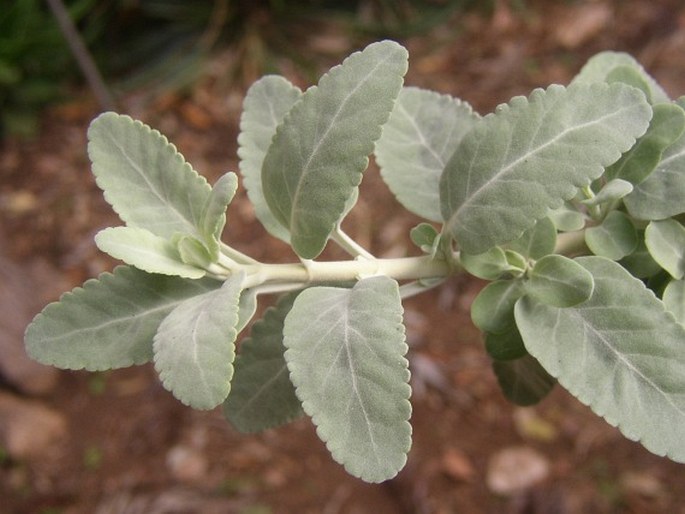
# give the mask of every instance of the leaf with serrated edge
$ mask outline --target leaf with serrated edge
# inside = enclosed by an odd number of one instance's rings
[[[613,70],[620,67],[626,66],[635,69],[649,86],[651,99],[654,103],[667,102],[671,100],[663,89],[644,69],[632,56],[626,53],[610,51],[605,51],[591,57],[571,83],[593,83],[606,81]]]
[[[202,210],[212,190],[206,180],[195,172],[171,143],[157,131],[127,116],[109,112],[100,115],[91,124],[88,131],[88,154],[93,164],[92,169],[98,185],[104,192],[104,196],[127,226],[143,228],[158,236],[168,239],[178,232],[199,236]]]
[[[685,279],[671,281],[665,288],[663,295],[663,301],[666,307],[674,316],[679,323],[685,325]]]
[[[168,275],[175,275],[186,278],[198,279],[205,275],[205,270],[183,262],[175,246],[170,242],[144,229],[133,227],[114,227],[101,230],[95,237],[96,244],[100,250],[118,259],[143,271]]]
[[[205,244],[192,236],[178,234],[178,237],[172,238],[172,240],[175,244],[181,259],[184,263],[204,268],[208,267],[214,260],[209,250]]]
[[[312,259],[319,255],[360,182],[375,141],[380,137],[382,125],[387,121],[407,69],[407,51],[395,42],[385,41],[369,45],[361,52],[354,53],[322,77],[318,85],[307,90],[286,116],[283,122],[278,128],[264,160],[262,171],[262,184],[266,200],[273,214],[282,225],[290,230],[292,247],[300,257]]]
[[[401,204],[414,213],[428,220],[441,222],[439,187],[439,181],[445,165],[464,135],[468,132],[479,117],[467,103],[452,97],[413,87],[405,87],[400,93],[391,116],[383,128],[382,137],[376,142],[375,154],[383,179]]]
[[[253,289],[246,289],[241,292],[238,308],[238,322],[236,326],[236,331],[239,333],[246,327],[255,314],[257,307],[257,292]]]
[[[650,254],[658,264],[670,274],[674,278],[678,280],[682,278],[685,274],[685,227],[673,219],[657,221],[650,222],[645,231],[645,242]]]
[[[153,348],[155,367],[165,388],[172,392],[175,397],[185,404],[197,409],[211,409],[222,403],[229,394],[235,351],[236,326],[238,322],[238,303],[245,274],[233,274],[219,289],[186,300],[169,313],[160,325],[155,335]]]
[[[291,421],[304,414],[289,376],[289,372],[283,355],[285,351],[283,344],[283,322],[291,307],[297,293],[291,293],[281,298],[275,307],[267,309],[263,318],[252,326],[250,337],[241,343],[240,350],[235,362],[235,373],[233,378],[231,391],[223,407],[224,415],[240,432],[259,432]]]
[[[664,305],[640,280],[634,278],[617,263],[601,257],[581,257],[576,260],[594,276],[595,290],[588,301],[573,307],[559,309],[542,304],[527,296],[518,301],[515,311],[516,319],[527,349],[566,389],[632,440],[639,440],[648,450],[680,462],[685,461],[685,329],[665,310]]]
[[[578,187],[587,185],[602,174],[606,166],[616,161],[646,131],[652,111],[640,91],[622,84],[580,84],[569,88],[553,85],[546,90],[536,89],[528,98],[516,97],[508,104],[499,106],[495,113],[484,117],[463,139],[447,165],[441,179],[441,205],[446,231],[452,235],[464,251],[477,254],[517,238],[537,220],[547,216],[549,209],[557,208],[576,194]]]
[[[285,321],[284,332],[285,356],[297,394],[306,412],[317,427],[317,434],[326,444],[334,459],[343,465],[349,473],[368,482],[379,482],[392,478],[404,466],[411,443],[411,427],[408,421],[411,413],[408,363],[404,356],[407,352],[398,283],[387,277],[379,276],[361,280],[351,289],[324,287],[309,288],[300,293]]]
[[[636,250],[639,242],[638,233],[630,219],[627,215],[620,211],[611,211],[602,222],[600,225],[588,228],[585,232],[585,241],[588,247],[595,255],[605,257],[617,261],[629,255]]]
[[[119,266],[111,273],[104,273],[97,278],[86,281],[83,286],[63,295],[59,301],[49,304],[34,319],[27,329],[25,337],[27,353],[36,361],[65,369],[85,369],[93,371],[126,367],[147,362],[153,357],[153,338],[158,327],[167,314],[188,298],[206,293],[219,287],[221,283],[210,279],[192,280],[143,272],[129,266]]]
[[[218,179],[212,188],[211,192],[203,209],[200,224],[204,242],[214,262],[218,259],[221,235],[226,222],[226,210],[233,198],[237,189],[238,183],[237,176],[233,172],[228,172]]]
[[[653,105],[653,117],[647,131],[628,152],[623,155],[620,160],[607,168],[606,175],[608,179],[622,179],[634,184],[638,184],[644,181],[654,170],[662,158],[663,152],[681,136],[685,128],[685,111],[675,103],[665,103]]]
[[[543,303],[557,307],[569,307],[585,301],[591,296],[594,286],[592,275],[579,264],[573,260],[560,255],[548,255],[537,261],[529,274],[529,279],[525,284],[528,295]]]
[[[663,151],[660,162],[648,177],[637,185],[631,194],[624,198],[624,203],[630,215],[636,218],[646,220],[654,220],[665,219],[685,212],[685,132],[676,141]],[[676,104],[685,109],[685,97],[679,99]]]
[[[556,244],[557,234],[556,228],[550,217],[545,217],[540,220],[531,228],[525,231],[522,236],[508,245],[510,249],[515,251],[526,257],[533,259],[538,259],[553,252]]]
[[[251,86],[246,95],[241,116],[238,154],[240,158],[240,169],[248,196],[254,208],[256,217],[270,234],[288,243],[290,239],[289,231],[274,217],[264,197],[261,174],[263,161],[278,127],[287,113],[302,95],[302,91],[281,76],[264,76]]]

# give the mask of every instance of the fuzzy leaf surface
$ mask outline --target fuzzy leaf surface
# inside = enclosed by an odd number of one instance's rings
[[[685,274],[685,227],[678,222],[672,219],[656,221],[651,222],[647,227],[645,231],[645,242],[650,254],[658,264],[677,280],[682,279]]]
[[[524,293],[523,287],[519,281],[511,280],[499,280],[491,283],[481,290],[474,300],[471,307],[471,317],[474,325],[484,332],[499,334],[505,332],[515,324],[514,315],[514,307],[516,302]]]
[[[652,292],[615,262],[599,257],[582,257],[575,260],[593,274],[595,287],[592,297],[582,304],[562,309],[551,307],[525,297],[518,301],[515,311],[516,319],[527,349],[566,389],[613,425],[618,427],[627,438],[641,442],[649,451],[681,462],[685,460],[685,328],[676,322]]]
[[[630,55],[626,53],[610,51],[605,51],[597,54],[589,59],[571,83],[594,83],[607,81],[614,70],[623,67],[628,67],[632,68],[639,73],[639,74],[649,86],[649,100],[654,103],[669,102],[670,98],[660,85],[645,71],[641,64]]]
[[[104,192],[104,196],[127,226],[143,228],[158,236],[168,239],[178,232],[200,237],[200,223],[202,211],[211,192],[211,188],[205,179],[196,173],[171,143],[157,131],[127,116],[110,112],[99,115],[91,124],[88,131],[88,152],[97,184]]]
[[[376,140],[380,137],[382,125],[387,121],[401,87],[407,67],[407,50],[390,40],[369,45],[362,51],[353,54],[322,77],[318,85],[307,90],[286,116],[276,133],[264,159],[262,170],[262,185],[267,203],[276,219],[290,231],[292,247],[301,258],[315,258],[323,249],[331,232],[345,211],[348,201],[356,192]]]
[[[624,203],[629,213],[636,218],[646,220],[656,220],[665,219],[685,212],[685,134],[681,134],[677,140],[663,151],[660,161],[649,176],[637,185],[631,194],[624,199]],[[677,105],[685,109],[685,96],[677,101]]]
[[[538,259],[553,252],[556,244],[557,236],[557,231],[553,222],[548,216],[540,220],[532,227],[524,232],[522,236],[508,245],[510,249],[515,251],[527,258]]]
[[[235,362],[235,373],[233,378],[231,391],[223,407],[225,417],[241,432],[257,432],[289,422],[303,414],[301,406],[289,377],[289,372],[284,358],[283,327],[285,317],[289,313],[297,293],[291,293],[281,298],[275,307],[267,309],[263,318],[253,325],[250,337],[241,343],[240,350]]]
[[[439,183],[444,167],[461,140],[479,117],[467,103],[449,96],[413,87],[405,87],[400,93],[392,113],[375,148],[375,154],[383,179],[401,204],[414,213],[428,220],[441,222]]]
[[[234,341],[237,335],[236,326],[238,322],[238,306],[244,275],[240,273],[230,276],[219,289],[185,300],[166,316],[158,328],[153,345],[155,367],[164,386],[178,399],[185,404],[197,409],[211,409],[222,403],[228,395],[233,374],[233,362],[235,355]]]
[[[94,279],[86,281],[83,286],[63,295],[59,301],[49,304],[34,319],[27,329],[25,339],[27,353],[37,361],[64,369],[85,369],[93,371],[126,367],[151,361],[153,354],[153,338],[162,320],[175,308],[189,298],[207,293],[219,287],[222,283],[209,279],[193,280],[155,274],[149,274],[129,266],[119,266],[111,273],[105,273]]]
[[[635,185],[645,180],[655,169],[662,157],[664,151],[682,135],[685,128],[685,111],[675,103],[661,103],[653,106],[653,117],[647,131],[628,152],[623,155],[619,161],[607,168],[606,175],[609,179],[623,179]]]
[[[395,476],[404,465],[411,444],[409,367],[405,356],[407,349],[402,321],[402,309],[397,282],[387,277],[379,276],[361,280],[351,289],[315,287],[304,290],[298,297],[285,321],[284,332],[285,356],[297,394],[305,411],[317,427],[317,434],[326,444],[334,459],[343,465],[349,473],[368,482],[380,482]]]
[[[548,210],[557,208],[576,194],[577,188],[588,184],[602,174],[605,167],[619,159],[647,129],[652,111],[640,91],[622,84],[579,84],[568,88],[554,85],[545,90],[537,89],[528,97],[516,97],[508,104],[499,106],[495,113],[484,117],[463,139],[447,165],[441,179],[441,205],[446,229],[465,252],[477,254],[517,238],[537,220],[547,216]]]
[[[174,275],[186,278],[196,279],[205,276],[205,270],[183,262],[179,253],[174,245],[167,240],[154,234],[147,230],[135,227],[114,227],[102,230],[95,237],[96,244],[100,250],[118,259],[143,271],[168,275]]]
[[[595,255],[605,257],[617,261],[627,256],[636,250],[639,242],[638,233],[630,219],[627,215],[620,211],[613,211],[609,213],[600,225],[588,228],[585,232],[585,241],[588,247]]]
[[[498,360],[493,361],[493,369],[501,389],[506,398],[513,403],[520,406],[530,406],[539,403],[553,388],[556,383],[554,377],[550,376],[537,360],[526,354],[516,359]]]
[[[288,243],[290,239],[289,231],[274,217],[264,197],[261,174],[263,162],[277,128],[302,94],[301,90],[281,76],[266,76],[253,83],[246,95],[241,116],[238,154],[240,158],[240,169],[248,196],[255,209],[255,215],[270,234]]]
[[[579,264],[572,259],[559,255],[553,254],[544,257],[536,262],[529,275],[529,279],[526,283],[526,292],[540,302],[557,307],[569,307],[585,301],[591,296],[594,286],[594,281],[591,274]]]
[[[672,280],[666,287],[663,294],[663,301],[667,308],[681,325],[685,325],[685,280]]]
[[[226,211],[235,194],[238,184],[237,176],[233,172],[228,172],[218,179],[212,188],[203,211],[200,226],[205,243],[213,260],[218,258],[221,235],[226,223]]]

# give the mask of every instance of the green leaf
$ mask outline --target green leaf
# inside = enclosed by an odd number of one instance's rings
[[[647,81],[643,75],[635,67],[623,65],[624,66],[617,66],[609,71],[604,82],[611,83],[619,82],[625,84],[626,84],[641,90],[645,95],[648,101],[652,104],[652,97],[649,83]]]
[[[210,253],[210,251],[204,243],[192,236],[176,234],[178,236],[172,239],[176,244],[177,249],[181,259],[184,263],[206,269],[211,263],[215,262],[215,258]]]
[[[226,222],[226,211],[235,194],[238,184],[237,176],[233,172],[228,172],[221,177],[213,186],[202,213],[200,224],[204,242],[207,247],[214,263],[218,259],[221,235]]]
[[[219,287],[221,283],[210,279],[192,280],[143,272],[129,266],[119,266],[111,273],[104,273],[97,278],[86,281],[83,286],[63,295],[59,301],[49,304],[34,319],[27,329],[25,339],[27,353],[36,361],[65,369],[87,369],[92,371],[126,367],[147,362],[153,357],[153,338],[160,323],[171,311],[188,298],[203,294]]]
[[[494,247],[480,254],[474,255],[460,251],[460,263],[467,272],[479,278],[490,280],[495,280],[499,278],[510,269],[510,265],[503,250],[499,247]]]
[[[625,67],[631,68],[638,72],[645,82],[649,85],[650,101],[655,103],[668,102],[670,100],[667,94],[633,57],[625,53],[609,51],[605,51],[598,54],[589,59],[577,76],[573,79],[572,84],[581,83],[590,83],[605,82],[610,76],[612,72],[618,68]],[[613,76],[614,81],[619,77]]]
[[[660,162],[648,177],[637,185],[632,193],[624,199],[624,203],[629,213],[635,218],[646,220],[652,220],[665,219],[685,212],[685,132],[676,141],[663,151]],[[678,107],[685,108],[685,96],[677,101]]]
[[[586,220],[586,216],[574,208],[566,201],[561,207],[547,211],[547,217],[551,220],[558,231],[564,232],[568,232],[580,230],[585,226]]]
[[[285,317],[289,313],[297,293],[291,293],[281,298],[275,307],[267,309],[263,318],[253,325],[250,337],[241,343],[240,350],[235,362],[235,372],[232,383],[232,388],[223,408],[225,417],[241,432],[257,432],[290,422],[303,414],[302,408],[289,377],[287,366],[284,356],[285,348],[283,344],[283,325]]]
[[[613,179],[605,184],[601,189],[594,197],[582,200],[581,203],[589,207],[599,206],[603,204],[610,204],[625,197],[627,195],[633,190],[633,185],[628,181],[621,179]]]
[[[195,279],[203,277],[207,271],[183,262],[177,250],[173,244],[165,239],[154,234],[145,229],[133,227],[115,227],[105,229],[96,234],[95,239],[96,244],[100,250],[143,271],[168,275],[176,275],[181,277]]]
[[[253,84],[249,89],[244,100],[243,111],[241,116],[238,154],[240,158],[240,169],[248,196],[254,208],[256,217],[271,235],[289,243],[290,235],[287,229],[275,218],[267,204],[262,187],[262,165],[277,128],[303,92],[281,76],[265,76]]]
[[[682,135],[685,128],[685,111],[678,105],[674,103],[661,103],[653,106],[653,117],[647,131],[628,152],[623,155],[619,161],[607,168],[606,175],[609,179],[622,179],[634,184],[638,184],[642,182],[655,170],[661,159],[664,151]]]
[[[638,278],[648,278],[660,272],[662,268],[652,257],[648,250],[644,240],[644,230],[638,230],[638,244],[635,250],[629,255],[620,260],[620,264],[634,276]]]
[[[685,227],[673,219],[666,219],[668,220],[653,221],[648,225],[645,231],[645,242],[649,252],[656,262],[674,278],[677,280],[681,279],[685,274]]]
[[[527,349],[566,389],[613,425],[618,427],[628,439],[640,441],[648,450],[680,462],[685,460],[685,328],[677,323],[661,302],[639,280],[634,278],[617,263],[601,257],[581,257],[576,260],[594,276],[595,290],[588,301],[573,307],[558,309],[525,297],[518,301],[515,311],[516,319]]]
[[[625,257],[635,251],[639,242],[637,231],[630,219],[625,213],[613,210],[609,213],[600,225],[588,228],[585,232],[585,241],[589,249],[596,255],[605,257],[617,261]]]
[[[244,329],[253,317],[257,308],[257,294],[255,290],[251,289],[244,289],[241,293],[238,308],[238,322],[236,326],[236,330],[239,334]]]
[[[423,251],[427,253],[431,253],[435,240],[439,237],[439,233],[430,223],[421,223],[410,230],[410,238],[413,243]]]
[[[375,141],[380,137],[382,125],[387,121],[407,68],[407,51],[391,40],[369,45],[365,50],[353,54],[321,78],[317,87],[311,87],[293,107],[277,130],[263,162],[262,183],[266,200],[274,216],[282,225],[290,230],[292,247],[301,258],[313,258],[319,255],[360,182]]]
[[[402,307],[397,283],[384,275],[361,280],[351,289],[324,287],[309,288],[300,293],[285,321],[284,332],[285,356],[297,394],[306,413],[313,418],[319,436],[326,444],[334,459],[343,465],[349,473],[368,482],[380,482],[393,477],[404,466],[411,443],[411,427],[408,421],[411,413],[408,363],[404,356],[407,351],[402,320]]]
[[[524,406],[530,406],[538,403],[551,392],[556,382],[539,363],[536,359],[529,355],[525,355],[519,358],[511,360],[495,360],[492,365],[502,392],[508,400],[517,405]]]
[[[652,112],[642,93],[631,87],[620,84],[578,84],[567,89],[554,85],[545,90],[537,89],[528,97],[515,97],[509,104],[499,106],[496,112],[483,118],[463,139],[447,165],[441,179],[441,204],[446,230],[453,236],[464,251],[475,254],[483,252],[494,246],[515,240],[538,220],[547,216],[549,210],[560,207],[564,201],[574,197],[578,187],[587,185],[602,174],[606,166],[616,161],[647,129]]]
[[[527,355],[527,351],[517,327],[514,325],[507,330],[501,333],[485,333],[484,338],[486,351],[493,359],[502,361],[518,359]]]
[[[415,214],[432,221],[441,222],[439,183],[445,165],[461,140],[479,117],[468,104],[448,95],[440,95],[434,92],[408,86],[401,91],[389,120],[383,128],[382,136],[376,143],[375,154],[383,179],[402,205]]]
[[[236,326],[238,322],[238,304],[244,278],[244,273],[232,275],[219,289],[186,300],[172,310],[161,323],[154,338],[153,346],[155,367],[165,387],[178,399],[185,404],[197,409],[211,409],[222,403],[228,395],[233,374],[233,362],[235,354],[234,342],[237,335]]]
[[[524,232],[521,237],[509,244],[509,248],[528,258],[534,259],[538,259],[553,252],[556,244],[557,232],[555,225],[549,217],[538,220],[534,226]]]
[[[211,192],[211,188],[205,179],[197,174],[168,140],[157,131],[127,116],[109,112],[100,115],[92,122],[88,131],[88,154],[93,164],[92,168],[98,185],[104,192],[104,196],[124,222],[130,227],[143,228],[162,238],[169,239],[176,233],[200,236],[200,223],[203,209]]]
[[[481,290],[474,300],[471,307],[471,318],[475,326],[484,332],[499,334],[508,331],[514,324],[514,306],[516,302],[525,292],[520,282],[516,280],[501,280],[489,284]]]
[[[685,326],[685,280],[672,280],[666,287],[663,294],[663,301],[668,311],[672,313],[678,323]]]
[[[529,279],[525,284],[528,295],[545,304],[557,307],[569,307],[583,302],[592,296],[594,281],[591,274],[577,262],[564,256],[553,254],[544,257],[537,261],[529,275]]]

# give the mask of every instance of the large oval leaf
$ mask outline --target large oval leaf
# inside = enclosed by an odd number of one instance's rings
[[[88,131],[88,154],[93,164],[92,168],[98,185],[104,192],[104,197],[127,225],[143,228],[161,237],[169,239],[176,233],[183,233],[195,236],[201,236],[200,222],[205,204],[211,192],[211,188],[205,179],[196,173],[171,143],[157,131],[127,116],[109,112],[99,116],[92,122]]]
[[[379,276],[361,280],[351,289],[320,287],[307,289],[299,295],[285,321],[284,332],[285,356],[297,394],[306,413],[311,416],[319,436],[326,444],[334,459],[343,465],[349,473],[369,482],[379,482],[391,478],[404,466],[411,443],[411,427],[408,421],[411,413],[408,363],[404,356],[407,352],[398,284],[388,277]]]
[[[290,240],[289,232],[274,216],[268,206],[264,197],[261,174],[263,162],[277,128],[285,116],[302,94],[301,90],[281,76],[265,76],[253,84],[249,89],[244,100],[240,124],[240,129],[238,155],[240,159],[240,169],[248,196],[254,207],[255,215],[270,234],[286,242]]]
[[[165,387],[173,393],[175,397],[185,404],[197,409],[211,409],[222,403],[228,395],[233,374],[233,362],[235,355],[234,341],[237,335],[238,305],[244,277],[243,273],[233,275],[218,289],[186,300],[171,311],[160,325],[155,335],[153,344],[155,366]]]
[[[400,92],[394,109],[375,148],[375,154],[383,179],[397,198],[407,209],[424,218],[438,222],[442,221],[439,196],[439,181],[445,165],[464,135],[470,130],[478,116],[468,104],[452,97],[408,86]]]
[[[36,361],[66,369],[87,369],[91,371],[125,367],[148,362],[153,357],[153,338],[161,322],[171,311],[188,298],[206,293],[221,286],[221,282],[209,279],[195,280],[146,273],[127,266],[119,266],[111,273],[104,273],[97,279],[88,280],[83,286],[63,295],[59,301],[49,304],[34,319],[27,329],[25,339],[27,353]]]
[[[645,231],[645,243],[653,259],[674,278],[678,280],[685,276],[685,227],[677,221],[673,219],[654,221],[649,224]]]
[[[397,43],[385,41],[369,45],[364,51],[353,54],[322,77],[317,86],[309,89],[293,107],[277,130],[272,143],[264,159],[262,171],[262,184],[266,201],[276,219],[290,231],[292,248],[303,258],[313,258],[319,255],[360,182],[375,141],[380,137],[382,125],[387,121],[407,70],[407,51]]]
[[[568,390],[611,424],[617,426],[628,439],[640,441],[648,450],[681,462],[685,461],[685,328],[677,323],[661,302],[642,283],[613,261],[599,257],[583,257],[575,259],[593,275],[595,283],[593,295],[588,301],[573,307],[559,309],[539,303],[527,296],[518,301],[515,311],[516,320],[528,351]]]
[[[646,131],[651,115],[651,109],[640,90],[620,84],[580,84],[566,89],[561,86],[551,86],[546,90],[535,90],[529,98],[515,97],[509,104],[498,107],[496,113],[486,116],[462,140],[446,167],[441,180],[441,207],[446,229],[465,252],[477,254],[517,238],[529,227],[576,194],[578,187],[587,185],[603,173],[604,167],[616,161]]]
[[[298,293],[291,293],[281,298],[275,307],[267,309],[263,317],[252,326],[250,337],[241,343],[240,350],[235,362],[235,370],[230,393],[223,407],[224,415],[241,432],[257,432],[289,422],[303,414],[300,402],[295,393],[284,356],[285,348],[283,344],[283,323]]]

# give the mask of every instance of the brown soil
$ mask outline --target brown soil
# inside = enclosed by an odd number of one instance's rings
[[[508,405],[499,391],[477,330],[472,326],[467,308],[481,284],[474,280],[457,279],[405,304],[413,372],[414,442],[406,468],[394,480],[373,486],[350,477],[332,460],[307,419],[258,435],[239,435],[218,412],[195,412],[183,406],[163,389],[150,366],[101,373],[61,372],[56,386],[39,400],[65,416],[68,437],[31,459],[0,458],[0,510],[4,513],[326,513],[572,513],[685,513],[685,467],[655,456],[622,436],[559,387],[537,407],[523,409]],[[602,49],[628,50],[676,97],[685,91],[685,8],[678,0],[580,2],[529,2],[522,12],[498,1],[493,16],[476,13],[456,16],[430,33],[403,41],[410,51],[410,71],[406,83],[449,93],[469,101],[483,114],[510,97],[553,82],[566,84],[587,58]],[[88,98],[53,108],[45,114],[40,135],[33,141],[6,140],[0,154],[0,208],[3,254],[30,275],[36,308],[115,264],[94,247],[93,233],[118,222],[93,181],[85,152],[85,129],[98,110]],[[227,169],[237,170],[236,137],[243,87],[225,85],[220,76],[237,55],[230,50],[217,58],[189,95],[166,94],[155,99],[133,94],[122,100],[122,110],[161,130],[211,182]],[[366,174],[359,204],[346,223],[349,233],[380,256],[412,253],[405,234],[418,220],[400,209],[373,169]],[[547,479],[514,495],[500,496],[490,491],[486,478],[492,459],[506,448],[521,446],[536,450],[551,465]],[[238,248],[263,261],[284,261],[294,258],[286,246],[264,235],[242,191],[231,206],[225,238]],[[331,24],[313,30],[307,52],[333,40],[341,57],[360,44]],[[301,86],[308,85],[290,62],[277,61],[282,72]]]

